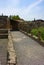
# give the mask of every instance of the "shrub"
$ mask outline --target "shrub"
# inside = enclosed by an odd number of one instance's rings
[[[37,30],[40,31],[41,37],[44,41],[44,27],[41,27]]]
[[[36,36],[38,35],[38,30],[36,29],[32,29],[31,33]]]
[[[37,29],[32,29],[31,33],[36,36],[37,36],[40,31],[40,35],[41,39],[43,39],[44,41],[44,27],[40,27]]]

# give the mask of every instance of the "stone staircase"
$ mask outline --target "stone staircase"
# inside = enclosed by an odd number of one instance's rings
[[[0,39],[8,38],[8,30],[6,29],[0,29]]]

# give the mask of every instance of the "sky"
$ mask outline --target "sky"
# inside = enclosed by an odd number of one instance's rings
[[[43,19],[44,21],[44,0],[0,0],[0,14],[1,16],[3,12],[3,15],[9,15],[7,16],[12,15],[18,15],[25,20],[34,20],[34,18],[37,19]]]

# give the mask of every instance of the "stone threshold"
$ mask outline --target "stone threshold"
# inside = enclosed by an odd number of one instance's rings
[[[13,45],[12,37],[11,36],[9,32],[8,41],[9,39],[8,46],[8,54],[9,52],[8,60],[8,64],[12,65],[16,65],[16,59],[17,61],[16,57],[16,53],[14,48]]]

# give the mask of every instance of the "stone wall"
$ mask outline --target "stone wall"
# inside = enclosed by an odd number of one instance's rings
[[[10,28],[10,22],[8,18],[8,16],[0,16],[0,29],[6,29]]]
[[[8,38],[8,31],[10,28],[10,22],[8,16],[0,16],[0,38]]]
[[[42,20],[36,20],[36,21],[24,22],[20,22],[19,25],[19,29],[24,30],[22,31],[30,32],[33,28],[44,27],[44,21]]]

